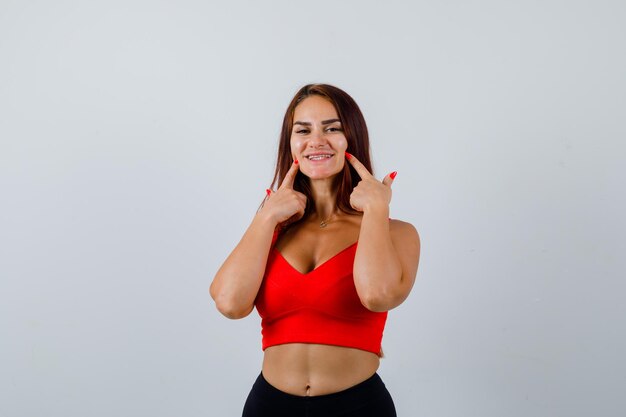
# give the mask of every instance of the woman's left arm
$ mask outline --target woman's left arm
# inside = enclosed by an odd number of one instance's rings
[[[353,270],[355,286],[362,304],[371,311],[387,311],[400,305],[408,296],[415,281],[420,255],[420,240],[418,232],[410,223],[389,219],[389,204],[391,200],[391,187],[395,174],[389,174],[381,181],[376,180],[354,156],[350,156],[349,161],[361,177],[361,181],[353,191],[350,201],[353,208],[363,212],[363,216]]]

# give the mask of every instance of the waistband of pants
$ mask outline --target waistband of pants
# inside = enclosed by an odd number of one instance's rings
[[[293,402],[303,402],[316,403],[319,405],[326,403],[331,404],[338,401],[352,403],[360,403],[369,401],[377,397],[382,393],[386,393],[385,384],[376,372],[369,378],[356,385],[341,391],[333,393],[314,396],[300,396],[284,392],[273,386],[266,380],[261,372],[254,384],[253,389],[265,398],[278,401]]]

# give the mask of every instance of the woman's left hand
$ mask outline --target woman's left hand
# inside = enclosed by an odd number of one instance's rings
[[[391,185],[397,173],[393,172],[384,177],[382,181],[378,181],[356,157],[350,154],[346,153],[346,158],[356,171],[361,178],[361,180],[353,190],[350,197],[350,203],[353,208],[358,211],[363,212],[378,208],[387,209],[391,200],[392,194]]]

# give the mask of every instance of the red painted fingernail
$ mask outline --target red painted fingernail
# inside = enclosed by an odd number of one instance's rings
[[[391,173],[390,176],[390,177],[392,180],[395,179],[396,175],[397,175],[397,171],[395,171]]]
[[[266,193],[268,197],[271,193],[271,190],[270,189],[266,189]]]
[[[296,163],[296,166],[299,162],[297,158],[294,160],[295,165]]]
[[[345,155],[346,159],[347,159],[349,160],[352,156],[350,153],[346,152],[345,151]]]

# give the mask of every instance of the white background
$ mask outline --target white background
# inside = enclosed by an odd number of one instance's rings
[[[397,169],[391,216],[413,223],[422,237],[422,254],[417,281],[409,299],[390,314],[383,343],[386,356],[379,371],[393,396],[400,416],[487,417],[623,416],[626,409],[625,243],[626,81],[626,4],[622,1],[354,1],[53,1],[0,1],[0,416],[139,416],[164,417],[237,416],[262,363],[261,338],[257,312],[240,321],[229,321],[218,314],[206,292],[214,273],[246,229],[272,177],[282,114],[297,88],[312,81],[335,84],[356,98],[368,121],[377,177]]]

